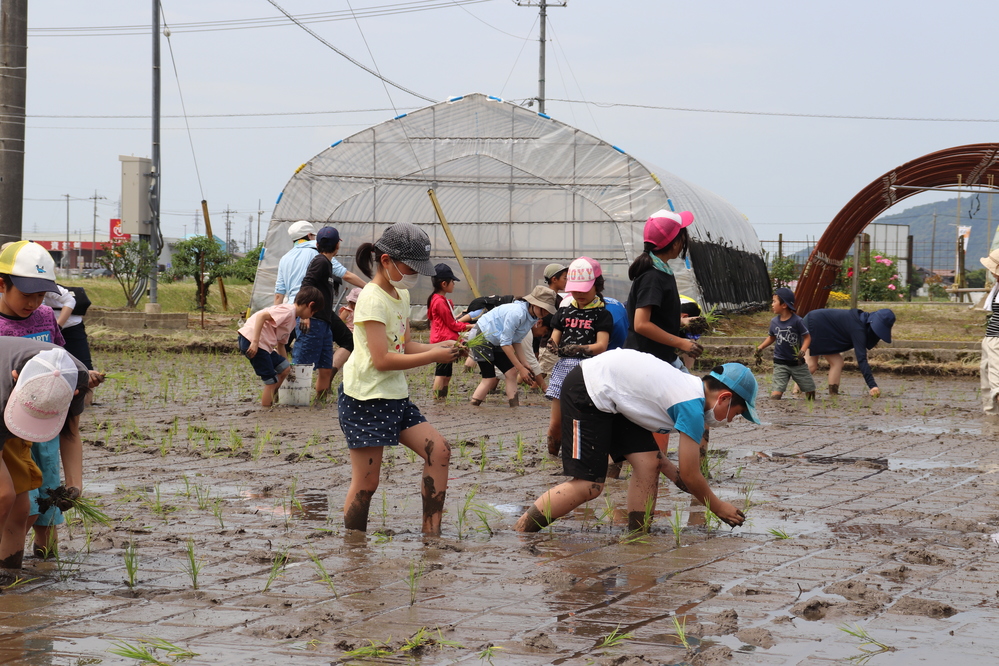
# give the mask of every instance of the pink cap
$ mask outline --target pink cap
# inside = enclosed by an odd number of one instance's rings
[[[681,229],[686,227],[693,223],[694,217],[690,211],[684,211],[677,213],[663,209],[653,213],[645,224],[643,238],[644,242],[653,244],[655,250],[661,250],[674,240]]]
[[[31,442],[46,442],[52,440],[62,429],[77,386],[77,367],[69,355],[62,348],[52,348],[38,353],[27,362],[20,371],[14,388],[10,395],[4,411],[4,419],[8,429],[13,435]]]
[[[568,268],[567,281],[565,289],[569,292],[585,292],[593,288],[596,278],[602,275],[602,271],[599,262],[594,259],[583,256],[572,261]]]

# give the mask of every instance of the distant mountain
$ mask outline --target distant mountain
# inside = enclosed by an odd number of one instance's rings
[[[966,258],[966,268],[971,271],[980,268],[979,258],[987,255],[991,239],[986,239],[988,224],[988,194],[962,195],[960,222],[957,218],[958,198],[916,206],[876,219],[876,223],[910,225],[909,234],[913,236],[914,266],[929,268],[931,259],[931,238],[933,234],[933,217],[935,212],[937,217],[935,239],[934,267],[938,269],[954,268],[957,230],[955,224],[972,227]],[[994,236],[999,225],[999,193],[993,197],[991,231]]]

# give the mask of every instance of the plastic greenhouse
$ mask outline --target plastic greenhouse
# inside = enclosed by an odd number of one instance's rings
[[[253,310],[272,304],[278,261],[292,246],[286,229],[298,219],[337,227],[343,240],[338,259],[353,271],[353,254],[360,242],[376,241],[386,226],[400,220],[422,225],[431,238],[433,262],[447,261],[460,276],[457,262],[427,192],[432,188],[482,294],[526,294],[541,279],[544,266],[552,261],[566,264],[582,254],[601,261],[608,295],[625,301],[629,291],[628,266],[643,247],[642,230],[648,215],[672,203],[676,210],[691,210],[695,216],[688,266],[678,258],[672,265],[682,292],[722,311],[759,307],[770,302],[769,282],[758,236],[744,216],[722,198],[630,155],[615,146],[557,120],[490,96],[475,94],[454,98],[386,121],[333,144],[300,167],[286,185],[274,208],[252,294]],[[429,278],[411,293],[413,306],[425,303],[431,288]],[[467,303],[473,298],[464,279],[453,293],[455,304]]]

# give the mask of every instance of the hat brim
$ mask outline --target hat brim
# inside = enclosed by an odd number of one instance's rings
[[[58,416],[46,419],[39,419],[31,416],[24,411],[16,407],[16,401],[11,395],[4,412],[4,421],[9,431],[15,436],[30,442],[40,443],[48,442],[56,437],[62,431],[71,404],[67,403]]]
[[[980,259],[980,263],[989,271],[994,274],[999,272],[999,263],[991,259],[991,257],[985,257]]]
[[[565,290],[569,292],[586,292],[593,288],[596,279],[592,280],[574,282],[570,281],[566,283]]]
[[[530,295],[525,296],[525,301],[538,307],[542,308],[550,314],[554,314],[556,311],[554,304],[549,304],[539,300]]]
[[[16,288],[23,293],[27,294],[45,292],[59,293],[55,282],[50,279],[10,275],[9,277]]]
[[[882,340],[887,343],[891,343],[891,328],[885,326],[883,320],[879,317],[877,318],[872,318],[869,322],[872,331]]]
[[[757,412],[755,406],[747,402],[746,408],[742,414],[743,418],[759,426],[761,423]]]
[[[405,264],[422,275],[432,277],[436,276],[436,269],[429,259],[423,260],[411,259],[402,257],[398,257],[397,260]]]

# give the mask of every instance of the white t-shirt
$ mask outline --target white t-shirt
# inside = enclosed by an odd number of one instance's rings
[[[405,353],[405,338],[410,308],[409,290],[398,289],[399,299],[395,299],[373,282],[368,282],[362,290],[354,309],[354,350],[344,367],[344,393],[358,400],[407,398],[409,394],[407,381],[403,371],[377,371],[373,365],[368,344],[366,323],[370,321],[380,322],[385,325],[388,353]]]
[[[603,412],[621,414],[631,421],[651,431],[663,433],[676,430],[699,442],[703,436],[705,403],[702,379],[676,369],[670,364],[650,354],[631,349],[613,349],[586,360],[580,364],[588,394],[595,407]]]

